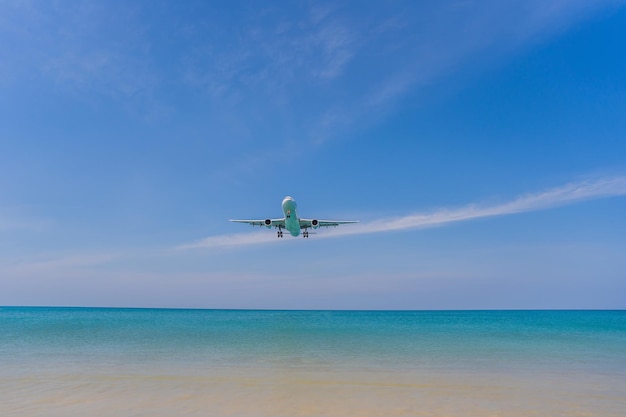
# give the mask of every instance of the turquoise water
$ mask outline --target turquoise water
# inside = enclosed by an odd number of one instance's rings
[[[309,415],[349,415],[353,405],[374,397],[381,400],[367,409],[380,410],[379,415],[393,415],[387,405],[416,402],[420,392],[420,408],[430,403],[433,416],[453,402],[467,415],[482,415],[497,403],[497,415],[533,415],[560,415],[555,410],[568,409],[563,415],[621,415],[626,409],[626,311],[263,311],[70,308],[30,308],[0,307],[0,397],[2,414],[23,415],[57,415],[82,415],[100,410],[119,412],[127,391],[136,393],[133,399],[152,398],[127,415],[157,415],[169,405],[175,414],[181,404],[198,406],[198,415],[205,415],[199,405],[210,403],[215,415],[272,415],[286,412],[291,415],[308,403]],[[321,395],[332,408],[316,409],[306,401]],[[181,390],[187,394],[168,400],[156,408],[154,397],[165,397]],[[244,393],[251,410],[229,408]],[[276,391],[300,389],[277,403]],[[208,398],[232,398],[227,406]],[[63,401],[68,392],[73,392],[71,407]],[[35,400],[37,404],[52,404],[53,408],[32,408]],[[126,375],[123,389],[116,390],[121,375]],[[290,409],[274,408],[278,404],[289,404]],[[340,399],[332,396],[342,390],[346,391]],[[99,403],[97,410],[87,405]],[[553,403],[556,396],[564,403]],[[468,405],[477,407],[473,414]]]
[[[419,368],[424,367],[447,368],[557,368],[626,373],[626,311],[447,311],[425,312],[379,312],[186,310],[71,308],[1,308],[0,313],[0,364],[42,359],[81,361],[105,360],[147,363],[164,360],[182,364],[207,360],[230,366],[271,366],[276,363],[289,366],[335,366],[350,367]]]

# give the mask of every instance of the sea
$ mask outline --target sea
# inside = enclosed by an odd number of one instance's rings
[[[290,311],[0,307],[0,416],[223,416],[246,417],[283,416],[604,416],[626,416],[626,311]]]

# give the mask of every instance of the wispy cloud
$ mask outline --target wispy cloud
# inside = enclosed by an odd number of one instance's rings
[[[48,221],[38,218],[29,216],[24,214],[29,209],[19,206],[14,206],[12,207],[0,207],[0,232],[5,232],[19,230],[34,231],[34,232],[43,230],[50,225]]]
[[[337,235],[373,233],[444,225],[451,223],[481,218],[493,217],[540,210],[571,204],[581,201],[622,195],[626,195],[626,177],[616,177],[587,182],[571,183],[561,187],[534,194],[530,194],[519,197],[511,201],[500,204],[486,206],[477,204],[471,204],[460,208],[450,209],[441,209],[425,214],[420,213],[394,218],[377,220],[364,225],[356,230],[341,230]]]
[[[619,0],[609,0],[591,3],[584,1],[555,1],[549,3],[533,0],[519,2],[477,1],[445,2],[424,6],[411,5],[398,14],[386,9],[378,11],[383,15],[369,22],[373,30],[360,30],[358,41],[352,43],[360,47],[353,52],[355,62],[362,56],[378,56],[378,61],[373,68],[368,69],[367,82],[359,85],[352,91],[348,102],[338,99],[332,100],[313,126],[313,143],[322,143],[339,136],[343,136],[355,126],[372,125],[387,117],[398,101],[407,96],[418,94],[426,86],[445,80],[462,69],[480,63],[486,55],[493,61],[551,38],[602,10],[624,4]]]
[[[198,31],[211,32],[212,38],[192,39],[192,47],[187,49],[184,62],[184,80],[195,86],[204,86],[207,93],[222,101],[227,96],[243,94],[249,100],[251,95],[259,94],[272,105],[279,103],[289,95],[289,100],[295,99],[292,95],[298,93],[303,85],[327,82],[343,75],[346,66],[357,49],[356,41],[357,37],[349,23],[332,9],[317,6],[308,11],[294,10],[299,7],[273,8],[263,11],[241,12],[237,20],[247,23],[234,37],[230,28],[226,31],[216,29],[215,25],[203,25],[198,23]]]
[[[416,213],[398,217],[380,219],[345,227],[319,234],[315,238],[333,238],[350,235],[379,233],[439,226],[476,219],[494,217],[547,209],[555,207],[568,205],[587,200],[626,195],[626,175],[587,181],[570,183],[560,187],[537,193],[524,195],[504,203],[490,205],[472,204],[462,207],[449,209],[445,208],[426,213]],[[241,233],[208,237],[193,243],[182,245],[176,248],[182,250],[206,248],[221,248],[243,246],[282,241],[275,238],[274,233]]]
[[[274,233],[239,233],[237,234],[233,234],[214,236],[208,237],[199,241],[179,246],[174,249],[180,250],[184,250],[201,248],[228,247],[250,245],[272,242],[277,240]]]
[[[147,25],[136,7],[123,4],[99,4],[92,2],[57,3],[53,2],[10,2],[0,5],[0,34],[7,39],[0,48],[0,53],[5,53],[10,59],[0,67],[0,74],[19,83],[39,77],[50,87],[59,88],[65,93],[87,100],[103,96],[113,98],[127,103],[129,99],[145,99],[150,98],[160,81],[147,32]]]
[[[64,271],[76,269],[85,268],[106,264],[112,261],[120,259],[120,255],[113,253],[82,253],[84,254],[62,255],[54,256],[43,259],[28,259],[15,262],[5,267],[4,272],[13,274],[30,273],[39,273],[53,271]]]
[[[238,123],[259,138],[269,125],[266,141],[246,149],[255,154],[259,147],[281,148],[283,144],[298,140],[302,154],[337,139],[350,137],[355,131],[367,129],[385,119],[403,98],[417,95],[427,86],[444,81],[466,68],[486,61],[497,62],[518,51],[547,40],[601,11],[624,2],[617,0],[607,0],[591,3],[577,0],[546,2],[535,0],[503,3],[495,0],[479,1],[470,0],[432,3],[401,2],[391,5],[374,3],[365,5],[359,2],[343,4],[317,2],[311,7],[284,7],[251,12],[242,11],[237,20],[245,23],[236,35],[215,29],[214,25],[198,26],[197,32],[212,35],[191,39],[193,47],[184,48],[182,65],[183,81],[204,92],[217,102],[218,121],[233,113],[239,115]]]

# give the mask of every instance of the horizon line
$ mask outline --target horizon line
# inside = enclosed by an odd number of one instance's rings
[[[483,311],[490,312],[524,312],[561,311],[565,312],[586,311],[626,311],[626,308],[516,308],[471,308],[413,309],[352,309],[348,308],[330,309],[306,308],[295,309],[267,308],[221,308],[199,307],[141,307],[119,306],[82,306],[60,305],[0,305],[0,310],[5,309],[24,309],[28,308],[37,309],[96,309],[119,310],[176,310],[199,311],[243,311],[290,312],[479,312]]]

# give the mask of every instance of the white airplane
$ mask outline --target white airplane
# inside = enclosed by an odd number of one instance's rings
[[[277,237],[283,238],[283,229],[287,230],[292,236],[297,237],[301,231],[304,238],[309,238],[309,228],[316,229],[319,227],[324,227],[337,226],[342,224],[357,223],[359,221],[335,221],[311,219],[302,219],[297,216],[297,205],[295,201],[292,197],[288,196],[282,200],[282,209],[284,214],[284,218],[278,219],[252,220],[230,220],[231,222],[246,223],[255,226],[264,226],[268,228],[278,228]]]

